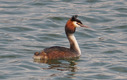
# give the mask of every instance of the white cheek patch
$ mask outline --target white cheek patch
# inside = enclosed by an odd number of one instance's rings
[[[73,23],[75,26],[76,27],[80,27],[80,24],[79,26],[75,20]]]

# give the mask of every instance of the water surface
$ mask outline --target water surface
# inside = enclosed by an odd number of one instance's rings
[[[0,63],[0,79],[3,80],[127,80],[127,35],[127,0],[87,0],[56,0],[1,0],[0,3]],[[45,48],[51,46],[60,46],[69,47],[69,44],[64,33],[64,27],[66,22],[71,16],[77,14],[79,15],[79,19],[86,25],[91,27],[93,29],[77,28],[75,35],[76,37],[82,52],[81,58],[74,60],[66,60],[38,61],[34,61],[32,58],[34,52],[43,50]]]

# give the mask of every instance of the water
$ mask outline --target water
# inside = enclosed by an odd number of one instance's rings
[[[70,0],[0,0],[0,79],[3,80],[127,80],[127,35],[127,0]],[[69,44],[64,33],[64,26],[66,22],[71,16],[77,14],[79,15],[79,19],[86,25],[91,27],[93,29],[78,28],[75,34],[82,52],[82,54],[80,58],[76,60],[69,60],[47,61],[33,61],[32,57],[35,51],[40,51],[44,48],[51,46],[62,46],[69,47]]]

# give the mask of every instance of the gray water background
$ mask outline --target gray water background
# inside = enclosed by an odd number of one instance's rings
[[[127,80],[127,0],[0,0],[0,80]],[[34,61],[32,58],[34,52],[43,50],[44,48],[52,46],[60,46],[69,47],[69,44],[64,32],[64,27],[66,22],[71,16],[77,14],[80,16],[78,18],[86,25],[91,27],[92,29],[81,28],[77,28],[75,35],[81,49],[82,53],[81,57],[77,60],[73,60],[69,61],[68,60],[48,61],[50,62],[44,61]]]

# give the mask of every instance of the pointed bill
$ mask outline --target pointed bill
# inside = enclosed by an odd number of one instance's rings
[[[82,27],[90,28],[91,27],[81,24],[79,25]]]

